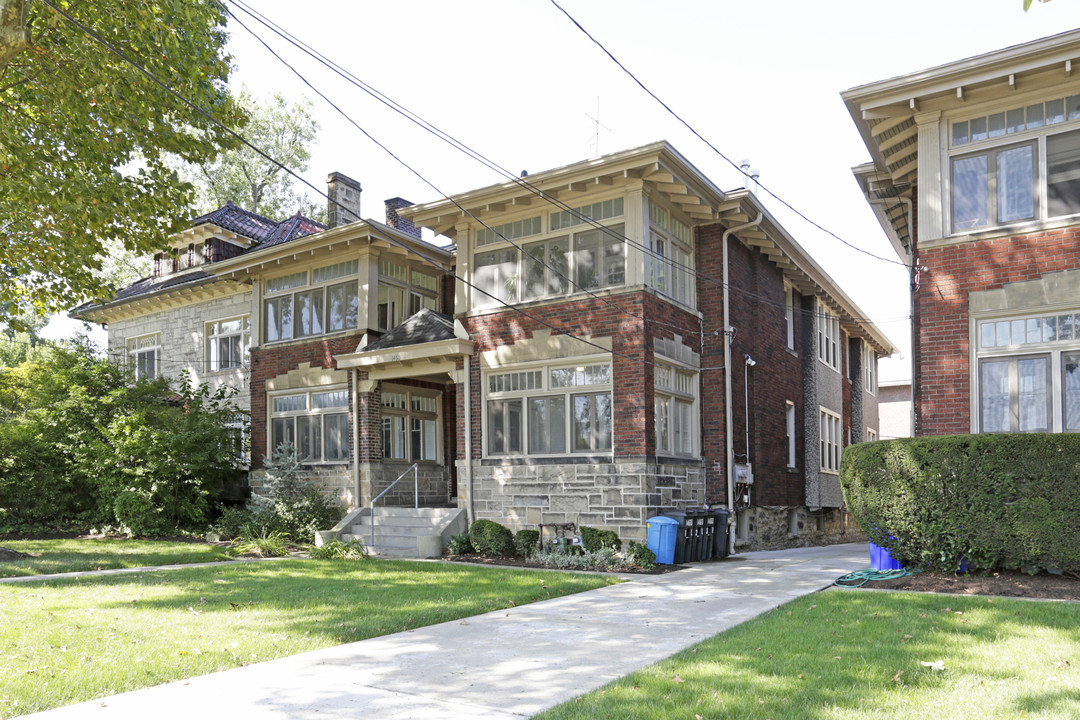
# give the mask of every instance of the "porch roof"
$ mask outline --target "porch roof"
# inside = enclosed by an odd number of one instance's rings
[[[444,382],[457,371],[457,360],[473,353],[473,344],[462,326],[451,317],[428,309],[423,309],[377,340],[368,342],[366,334],[355,352],[336,355],[337,367],[367,370],[369,380],[379,380],[409,378]]]

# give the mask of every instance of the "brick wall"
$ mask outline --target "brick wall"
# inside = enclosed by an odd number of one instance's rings
[[[917,426],[916,435],[967,433],[971,431],[970,403],[971,381],[968,298],[970,292],[998,289],[1005,284],[1037,279],[1046,273],[1080,268],[1080,228],[1075,227],[1044,232],[982,240],[919,251],[918,263],[928,269],[922,272],[915,304],[918,344],[915,369]]]

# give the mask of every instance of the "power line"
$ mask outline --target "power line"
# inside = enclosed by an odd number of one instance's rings
[[[555,0],[549,0],[560,11],[586,36],[644,91],[666,110],[673,117],[714,152],[742,175],[750,177],[742,168],[729,158],[662,100],[639,79]],[[857,246],[824,227],[797,209],[766,186],[758,182],[758,187],[809,224],[854,250],[881,261],[908,267],[906,263],[881,256]]]

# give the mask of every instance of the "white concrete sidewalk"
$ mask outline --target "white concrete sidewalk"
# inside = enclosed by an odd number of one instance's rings
[[[657,576],[636,576],[629,582],[583,593],[230,670],[52,710],[27,717],[60,720],[67,718],[114,720],[153,717],[334,719],[376,717],[381,720],[481,718],[492,720],[527,717],[637,670],[790,600],[830,585],[840,575],[870,565],[866,544],[748,553]]]

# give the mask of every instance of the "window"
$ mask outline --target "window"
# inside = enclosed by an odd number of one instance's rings
[[[603,453],[612,450],[612,381],[610,363],[565,367],[547,367],[509,372],[489,372],[485,374],[486,410],[485,425],[487,454],[492,455],[551,455],[571,453]]]
[[[382,424],[383,456],[388,459],[397,459],[413,461],[436,461],[438,449],[438,415],[439,399],[438,392],[400,386],[384,385],[382,391]]]
[[[159,372],[160,334],[155,333],[127,339],[127,349],[129,361],[137,380],[152,380],[158,378]]]
[[[379,281],[377,301],[377,321],[379,329],[390,330],[424,308],[436,310],[438,278],[389,260],[379,259]]]
[[[211,372],[241,367],[248,364],[250,340],[250,316],[241,317],[220,320],[207,324],[206,328],[208,368]]]
[[[626,254],[623,224],[616,224],[604,228],[586,227],[575,233],[567,233],[567,229],[587,224],[578,214],[600,221],[623,215],[623,198],[616,198],[556,213],[550,215],[550,231],[563,231],[558,236],[547,238],[532,238],[542,232],[541,216],[496,226],[492,230],[482,229],[477,232],[476,243],[478,250],[472,257],[471,279],[475,290],[473,303],[474,307],[488,307],[569,295],[577,292],[624,285],[626,280]],[[486,248],[503,240],[515,240],[528,237],[526,242],[510,247]]]
[[[694,301],[694,291],[690,227],[676,218],[665,208],[650,200],[649,207],[651,229],[650,233],[651,255],[649,265],[651,269],[649,283],[658,291],[685,305],[692,305]]]
[[[657,363],[654,368],[656,452],[662,454],[690,456],[695,455],[696,423],[695,403],[697,383],[697,373]]]
[[[309,273],[305,271],[267,280],[266,285],[267,298],[264,303],[265,338],[267,342],[273,342],[337,332],[357,328],[359,303],[357,274],[359,267],[357,259],[314,269],[310,275],[310,289],[292,290],[309,286]],[[340,283],[340,278],[352,276],[353,278]]]
[[[863,349],[863,373],[864,387],[865,391],[875,395],[877,391],[877,354],[867,342],[863,341],[862,345]]]
[[[951,181],[952,224],[954,232],[981,229],[1010,223],[1067,216],[1080,212],[1080,130],[1045,134],[1059,124],[1080,120],[1080,95],[1012,109],[991,115],[952,123],[951,145],[963,151],[973,144],[1003,140],[1014,133],[1041,134],[1020,143],[1001,145],[953,156],[951,160]]]
[[[977,427],[980,432],[1075,432],[1080,430],[1080,312],[1059,312],[1049,315],[986,319],[975,323],[977,357],[975,375],[977,379]]]
[[[818,331],[818,356],[820,361],[838,371],[840,370],[840,328],[838,318],[822,306],[817,317]]]
[[[349,458],[348,390],[344,388],[285,393],[271,396],[270,449],[275,452],[282,444],[293,444],[300,459],[309,463],[347,462]]]
[[[872,441],[876,441],[878,437],[877,431],[871,428],[867,427],[865,433],[865,440],[868,442]]]
[[[786,401],[785,418],[787,457],[787,468],[796,468],[796,412],[794,403]]]
[[[792,286],[785,283],[785,317],[786,347],[790,350],[795,350],[795,304],[796,300],[794,290]]]
[[[842,446],[842,432],[841,417],[837,414],[824,408],[819,408],[820,468],[822,472],[837,473],[839,469]]]

